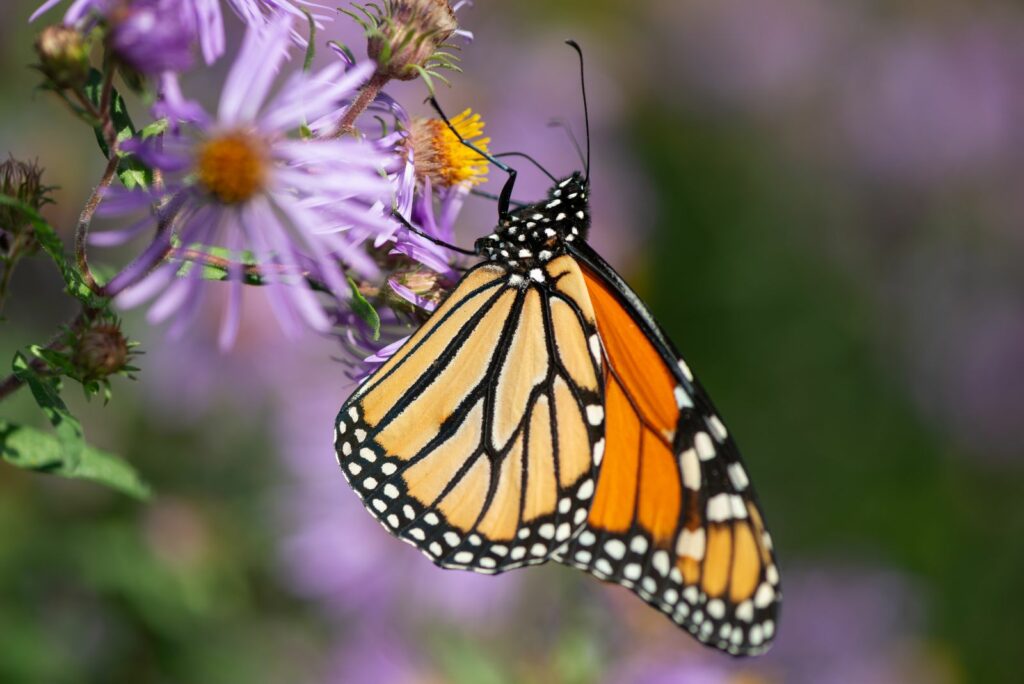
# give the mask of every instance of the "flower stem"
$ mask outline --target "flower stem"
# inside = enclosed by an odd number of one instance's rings
[[[355,122],[359,115],[375,100],[377,96],[391,78],[377,71],[362,87],[356,98],[349,107],[339,122],[332,137],[339,138],[352,133],[355,129]]]
[[[111,145],[110,150],[111,154],[103,175],[83,209],[79,218],[74,235],[74,248],[77,266],[89,288],[98,294],[102,294],[101,288],[97,283],[89,268],[86,247],[89,229],[93,217],[102,199],[103,191],[110,186],[117,169],[119,160],[115,147]]]

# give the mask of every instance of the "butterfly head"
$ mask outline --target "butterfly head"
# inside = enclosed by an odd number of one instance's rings
[[[528,271],[564,253],[568,243],[585,239],[590,221],[588,202],[589,190],[588,182],[581,173],[575,172],[570,176],[559,181],[551,187],[545,200],[519,208],[504,218],[493,233],[478,240],[475,246],[477,253],[489,260],[502,263],[515,270]]]

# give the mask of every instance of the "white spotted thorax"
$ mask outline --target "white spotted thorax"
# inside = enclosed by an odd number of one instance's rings
[[[590,222],[587,181],[577,172],[555,184],[549,192],[546,200],[522,207],[510,213],[500,224],[494,232],[476,241],[475,250],[483,258],[506,265],[511,272],[510,283],[524,288],[532,280],[544,282],[543,264],[566,253],[566,243],[585,240]]]

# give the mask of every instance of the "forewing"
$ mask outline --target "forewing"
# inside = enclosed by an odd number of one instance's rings
[[[471,271],[425,325],[344,404],[337,419],[335,443],[341,468],[368,510],[393,534],[414,545],[439,565],[491,573],[545,561],[584,524],[589,496],[594,492],[594,455],[603,433],[600,370],[584,341],[595,334],[592,311],[569,307],[561,287],[584,287],[581,272],[527,282],[498,265],[483,265]]]
[[[702,641],[736,655],[749,655],[765,651],[774,635],[781,592],[771,544],[757,500],[732,439],[709,399],[636,296],[598,256],[583,267],[587,290],[595,313],[604,360],[605,404],[607,443],[586,527],[558,557],[607,581],[625,585]]]

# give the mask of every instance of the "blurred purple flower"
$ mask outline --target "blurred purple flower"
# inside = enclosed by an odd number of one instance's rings
[[[154,192],[112,193],[103,211],[115,215],[158,206],[152,215],[121,231],[93,234],[92,242],[103,245],[121,244],[149,227],[157,227],[156,238],[133,263],[112,279],[107,290],[118,294],[119,305],[130,307],[157,296],[148,318],[155,323],[180,313],[175,332],[182,328],[197,308],[203,281],[200,267],[182,269],[181,250],[204,251],[214,247],[226,250],[233,302],[224,319],[220,340],[224,347],[232,345],[239,326],[238,306],[246,257],[254,257],[267,284],[264,289],[286,334],[296,334],[303,323],[316,330],[327,331],[331,320],[308,283],[307,275],[321,281],[337,300],[349,297],[349,287],[339,260],[365,277],[377,275],[376,263],[356,245],[366,233],[393,231],[392,222],[380,209],[391,200],[392,185],[377,172],[391,159],[371,144],[355,140],[298,140],[286,136],[308,120],[323,115],[360,85],[374,68],[369,62],[345,72],[339,63],[314,74],[296,73],[273,98],[267,96],[288,47],[289,20],[284,19],[261,29],[250,29],[224,87],[215,119],[190,102],[167,100],[162,105],[187,123],[179,135],[124,145],[163,174],[164,188]],[[362,235],[350,240],[344,232],[356,226]]]
[[[1005,243],[949,236],[945,239],[917,243],[886,294],[898,307],[896,318],[903,326],[897,339],[902,353],[901,366],[907,375],[913,398],[936,429],[960,442],[967,457],[990,463],[1020,462],[1024,431],[1020,417],[1024,412],[1024,364],[1021,360],[1024,343],[1024,297],[1018,282],[1019,250],[1007,249]]]
[[[323,684],[342,684],[370,682],[386,682],[390,684],[423,684],[439,680],[434,676],[425,660],[418,657],[402,635],[383,628],[373,628],[361,623],[355,634],[347,635],[333,655]]]
[[[117,0],[73,0],[71,5],[64,14],[63,23],[70,25],[75,24],[92,14],[103,15],[113,4]],[[40,16],[62,2],[64,0],[47,0],[29,16],[30,23]]]
[[[116,28],[113,35],[115,49],[127,51],[123,55],[132,66],[146,73],[159,71],[154,65],[161,62],[168,63],[167,69],[181,70],[191,65],[190,60],[183,63],[184,41],[188,37],[189,58],[192,41],[197,38],[205,61],[209,66],[225,52],[225,33],[220,0],[74,0],[62,19],[65,24],[72,25],[90,18],[104,18],[119,26],[126,24],[119,39]],[[249,26],[263,28],[285,16],[306,25],[306,10],[311,13],[319,29],[334,18],[326,6],[305,0],[225,0],[231,9]],[[47,0],[29,17],[31,22],[64,0]],[[292,39],[303,47],[307,39],[299,30],[291,30]]]
[[[478,628],[501,621],[496,617],[508,611],[518,595],[521,573],[514,572],[494,577],[437,568],[416,550],[391,536],[369,515],[339,473],[335,460],[331,457],[332,435],[311,427],[330,423],[342,403],[355,386],[340,384],[335,374],[325,373],[322,363],[311,363],[292,369],[277,415],[277,437],[285,463],[293,477],[293,485],[283,500],[284,524],[291,530],[281,547],[282,570],[296,593],[315,601],[340,620],[357,615],[361,624],[410,624],[414,621],[439,621]]]
[[[141,73],[155,75],[165,71],[184,71],[192,65],[194,44],[196,39],[196,26],[191,8],[182,6],[179,0],[136,0],[130,4],[116,12],[111,22],[110,43],[115,53],[122,61]]]
[[[827,74],[830,59],[841,47],[851,22],[837,5],[826,0],[777,0],[770,4],[754,0],[698,0],[689,3],[660,2],[653,7],[662,14],[655,25],[660,27],[656,44],[663,53],[658,60],[677,73],[676,81],[683,80],[702,92],[698,97],[683,93],[688,105],[710,104],[759,111],[784,107],[806,95],[822,83]],[[664,79],[664,73],[660,71],[656,75]]]
[[[829,564],[786,571],[786,597],[775,644],[770,652],[754,660],[731,660],[690,642],[680,650],[677,631],[669,625],[657,629],[664,639],[652,639],[647,631],[635,642],[627,645],[627,654],[607,676],[604,681],[628,684],[652,682],[722,682],[757,681],[760,677],[796,684],[839,684],[849,682],[892,684],[908,681],[943,681],[941,663],[928,661],[919,631],[923,608],[916,588],[903,576],[893,571],[853,567],[842,564]],[[646,606],[636,605],[635,611],[650,611]],[[660,625],[663,617],[650,615]]]
[[[1021,112],[1017,84],[1024,62],[1024,52],[1019,48],[1020,36],[1001,27],[978,23],[946,34],[931,32],[893,32],[884,42],[870,47],[847,82],[842,121],[854,158],[866,171],[884,181],[935,182],[951,176],[970,177],[1004,157],[1012,149]]]
[[[225,0],[231,8],[248,26],[258,28],[266,26],[285,17],[294,20],[296,24],[305,27],[308,22],[306,11],[311,15],[318,29],[322,29],[326,22],[331,22],[334,16],[330,7],[307,0]],[[306,36],[300,31],[293,29],[290,35],[297,44],[303,46],[307,44]]]

